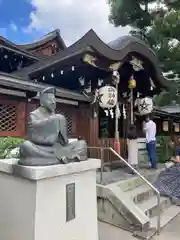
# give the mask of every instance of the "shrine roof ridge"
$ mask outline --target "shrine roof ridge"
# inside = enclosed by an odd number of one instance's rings
[[[64,50],[66,47],[66,45],[63,39],[60,34],[60,30],[58,29],[55,30],[45,35],[39,40],[34,41],[34,42],[22,44],[17,44],[17,46],[21,48],[30,51],[28,50],[33,50],[45,44],[50,41],[55,40],[53,39],[57,39],[59,45],[61,45]]]

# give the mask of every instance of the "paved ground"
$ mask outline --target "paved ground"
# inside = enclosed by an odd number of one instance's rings
[[[111,225],[99,222],[99,240],[111,240],[109,239],[118,240],[122,239],[129,240],[137,240],[137,238],[132,237],[132,234],[128,232],[112,226]],[[163,229],[160,235],[161,236],[156,236],[151,240],[179,240],[180,238],[180,215],[179,215],[170,223]]]

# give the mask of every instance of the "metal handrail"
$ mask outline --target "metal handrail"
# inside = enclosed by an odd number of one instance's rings
[[[117,157],[127,166],[136,174],[153,190],[156,194],[157,198],[157,203],[158,211],[157,218],[157,229],[156,233],[159,234],[160,234],[161,223],[161,219],[160,217],[161,213],[160,200],[160,192],[143,176],[133,167],[123,158],[113,149],[110,147],[97,147],[93,146],[92,148],[90,145],[89,149],[100,149],[101,159],[101,183],[103,182],[103,178],[104,160],[104,150],[109,150]]]

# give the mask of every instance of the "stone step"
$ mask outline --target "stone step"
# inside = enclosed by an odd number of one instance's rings
[[[125,192],[130,191],[136,188],[145,184],[143,178],[142,180],[139,176],[135,175],[131,175],[133,176],[129,179],[125,179],[127,180],[121,181],[119,184],[119,188],[120,186],[121,190]],[[140,172],[142,176],[143,175],[149,182],[154,182],[159,174],[163,169],[159,169],[157,170],[153,170],[149,171],[145,170]]]
[[[133,236],[139,239],[145,240],[149,240],[150,239],[156,234],[157,224],[157,216],[156,216],[150,219],[150,227],[148,231],[135,231],[133,234]],[[163,228],[171,221],[180,213],[180,208],[179,206],[171,205],[170,207],[165,210],[164,211],[161,215],[161,225],[160,223],[161,229]]]
[[[142,184],[144,185],[141,185],[125,193],[129,194],[130,198],[133,199],[134,203],[136,203],[137,204],[149,199],[150,197],[154,196],[154,192],[153,189],[152,189],[146,184]]]
[[[145,240],[149,240],[156,234],[157,230],[157,216],[156,216],[150,219],[150,226],[149,230],[143,231],[135,231],[133,234],[133,236],[139,239]],[[170,207],[165,210],[164,211],[161,215],[161,223],[160,225],[161,229],[163,228],[171,221],[180,213],[180,208],[179,206],[171,205]]]
[[[171,205],[169,208],[164,211],[161,215],[161,228],[165,227],[168,223],[176,217],[180,212],[180,207],[175,205]],[[157,216],[156,216],[152,218],[151,217],[150,223],[150,227],[152,228],[156,228],[157,224]]]
[[[153,196],[147,200],[144,201],[136,205],[146,214],[149,218],[151,218],[157,216],[158,209],[157,200],[157,196]],[[171,202],[170,199],[165,197],[161,197],[160,202],[160,209],[161,213],[171,206]]]

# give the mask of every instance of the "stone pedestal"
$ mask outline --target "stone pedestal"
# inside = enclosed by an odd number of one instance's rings
[[[128,140],[127,145],[128,143],[128,163],[132,165],[133,166],[139,165],[138,164],[138,144],[137,139],[132,139],[134,140]]]
[[[0,203],[0,239],[5,240],[92,240],[98,240],[97,217],[96,188],[96,169],[100,167],[100,160],[94,159],[78,163],[73,163],[65,165],[59,165],[40,167],[29,167],[21,166],[16,164],[18,160],[9,159],[0,161],[0,188],[1,192]]]

